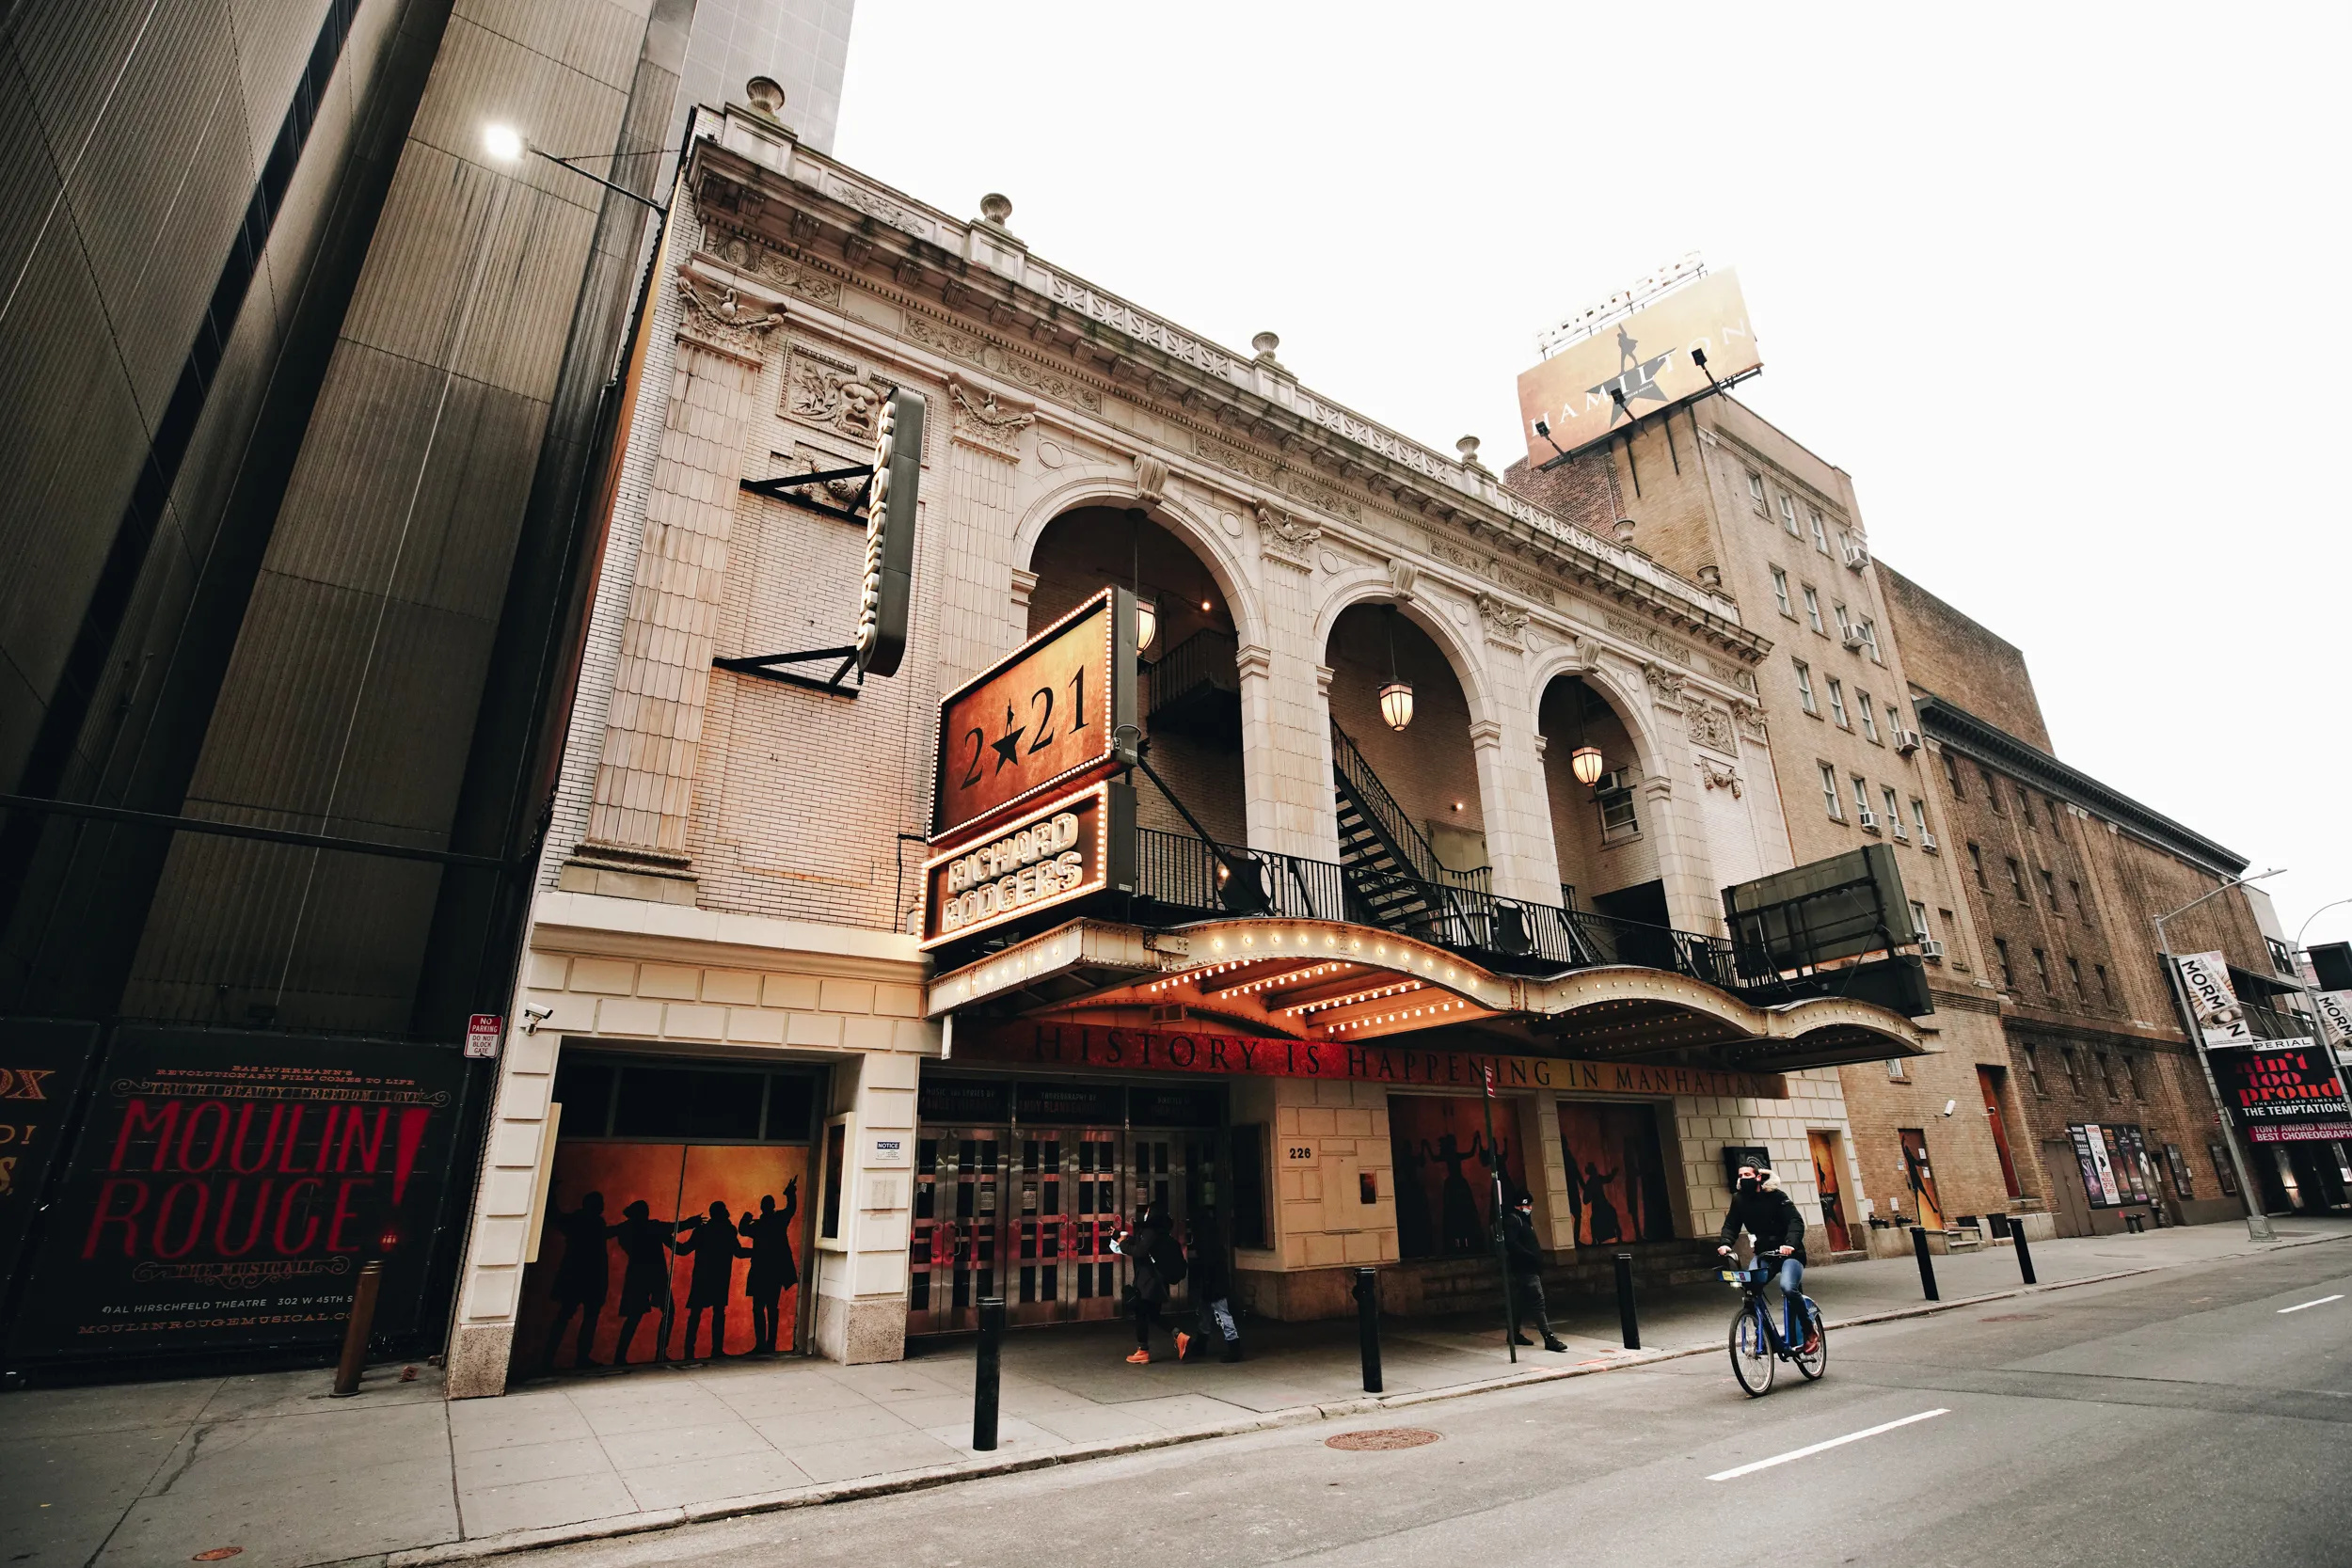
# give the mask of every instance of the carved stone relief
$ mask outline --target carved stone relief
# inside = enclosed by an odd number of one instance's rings
[[[1003,406],[995,393],[951,378],[948,384],[955,440],[1014,459],[1020,455],[1019,432],[1035,421],[1035,413]]]
[[[1736,768],[1701,756],[1697,761],[1705,787],[1708,789],[1728,788],[1736,800],[1743,795],[1743,784]]]
[[[741,298],[736,289],[703,285],[682,275],[675,281],[688,308],[680,328],[682,335],[730,355],[756,363],[764,361],[767,336],[785,320],[781,311],[766,309]]]
[[[1693,743],[1736,755],[1737,743],[1730,714],[1694,695],[1684,698],[1687,731]]]
[[[802,342],[794,342],[787,360],[780,415],[814,424],[865,444],[873,441],[884,392],[854,362],[829,355]]]
[[[1479,616],[1485,621],[1488,637],[1507,647],[1518,647],[1530,620],[1530,613],[1490,594],[1481,593],[1475,595],[1474,603]]]
[[[837,305],[843,289],[839,281],[790,259],[746,235],[714,225],[706,234],[707,253],[719,262],[779,290],[821,305]]]
[[[1141,454],[1136,458],[1136,481],[1138,498],[1147,502],[1156,503],[1164,500],[1170,472],[1164,462],[1148,454]]]
[[[1357,502],[1279,463],[1269,461],[1243,449],[1196,433],[1192,438],[1195,454],[1228,471],[1250,479],[1315,507],[1353,519],[1360,518],[1362,509]]]
[[[1308,571],[1312,567],[1312,547],[1322,537],[1322,528],[1285,512],[1279,514],[1261,505],[1256,510],[1261,553]]]
[[[1467,569],[1523,597],[1549,606],[1557,606],[1556,591],[1527,573],[1517,570],[1491,554],[1472,549],[1432,531],[1426,534],[1429,552],[1435,558]]]
[[[1644,662],[1642,668],[1645,678],[1654,696],[1661,705],[1679,705],[1685,677],[1678,672],[1671,670],[1654,660]]]
[[[905,336],[913,341],[1003,377],[1048,400],[1099,414],[1103,406],[1102,393],[1095,388],[1011,354],[976,335],[937,323],[914,310],[908,310],[903,319]]]

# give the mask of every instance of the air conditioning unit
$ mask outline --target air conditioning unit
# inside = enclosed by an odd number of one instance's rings
[[[1936,939],[1927,938],[1920,942],[1921,958],[1930,960],[1942,961],[1945,952],[1945,944]]]
[[[1867,640],[1858,626],[1849,626],[1841,629],[1841,641],[1844,646],[1851,650],[1860,650],[1867,647]]]
[[[1919,846],[1923,851],[1933,852],[1938,849],[1938,843],[1931,832],[1922,829],[1919,834]]]
[[[1593,788],[1596,795],[1605,795],[1624,793],[1631,788],[1631,779],[1626,770],[1610,770],[1602,772],[1595,782]]]
[[[1918,731],[1898,728],[1895,734],[1895,745],[1900,754],[1909,755],[1920,750],[1922,743]]]
[[[1849,539],[1844,546],[1844,562],[1849,568],[1857,572],[1863,571],[1869,563],[1869,556],[1867,545]]]
[[[1881,832],[1881,828],[1877,815],[1869,810],[1859,810],[1857,819],[1862,831],[1875,833]]]
[[[1890,819],[1890,829],[1892,837],[1897,841],[1908,843],[1910,839],[1909,832],[1899,816]]]

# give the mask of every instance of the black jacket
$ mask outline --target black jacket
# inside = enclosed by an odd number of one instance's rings
[[[1159,1263],[1166,1249],[1173,1243],[1167,1231],[1146,1225],[1138,1225],[1128,1231],[1120,1241],[1120,1249],[1131,1265],[1133,1288],[1138,1300],[1150,1302],[1166,1301],[1169,1289]]]
[[[1754,1239],[1758,1253],[1775,1252],[1782,1246],[1793,1246],[1797,1259],[1805,1260],[1804,1223],[1799,1211],[1784,1191],[1776,1188],[1735,1196],[1721,1234],[1723,1245],[1733,1245],[1740,1231],[1745,1229]]]
[[[1507,1261],[1511,1272],[1518,1275],[1540,1274],[1545,1262],[1544,1252],[1530,1218],[1516,1208],[1505,1211],[1503,1221],[1503,1240]]]

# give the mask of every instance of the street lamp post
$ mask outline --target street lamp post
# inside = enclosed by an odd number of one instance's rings
[[[484,127],[484,147],[488,155],[501,163],[515,163],[527,153],[540,157],[666,218],[666,206],[578,166],[573,157],[551,154],[533,145],[520,133],[511,126],[494,123]]]
[[[2193,1053],[2198,1060],[2213,1101],[2221,1119],[2224,1146],[2229,1153],[2247,1209],[2249,1240],[2273,1243],[2278,1239],[2260,1200],[2258,1191],[2219,1091],[2197,1021],[2188,1007],[2165,924],[2233,887],[2280,874],[2281,867],[2232,879],[2186,904],[2153,918],[2170,992]]]

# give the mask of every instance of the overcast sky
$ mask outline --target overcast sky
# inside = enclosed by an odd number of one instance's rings
[[[1495,469],[1520,451],[1513,380],[1534,358],[1534,331],[1689,250],[1739,272],[1767,368],[1740,397],[1852,476],[1876,553],[2026,650],[2061,757],[2265,866],[2288,936],[2320,905],[2352,895],[2352,721],[2341,337],[2352,326],[2336,269],[2346,190],[2341,80],[2352,7],[1807,8],[1597,6],[959,4],[858,0],[836,152],[850,165],[961,215],[993,189],[1015,202],[1009,226],[1046,259],[1236,351],[1266,328],[1305,385],[1441,451],[1475,433]],[[2352,940],[2351,904],[2318,916],[2306,941]]]

